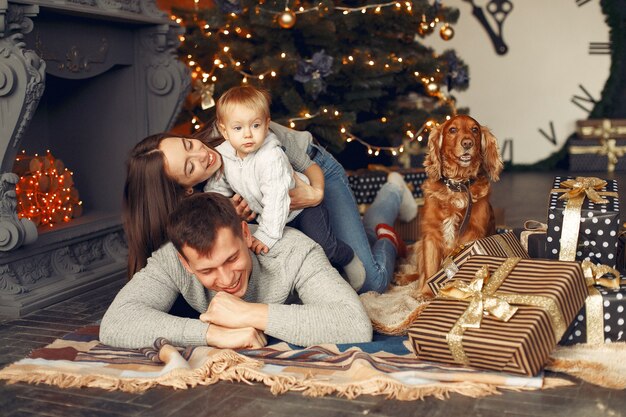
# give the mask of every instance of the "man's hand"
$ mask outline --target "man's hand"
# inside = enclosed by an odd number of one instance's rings
[[[257,330],[251,327],[239,328],[233,329],[217,325],[212,323],[209,326],[206,336],[207,345],[222,348],[228,348],[232,349],[243,348],[251,348],[255,349],[263,347],[267,344],[267,340],[263,332]]]
[[[254,253],[258,255],[262,253],[267,254],[269,250],[268,246],[267,246],[262,242],[254,237],[252,237],[252,244],[250,249],[254,251]]]
[[[323,199],[324,193],[323,189],[317,189],[303,181],[295,172],[294,175],[296,186],[289,191],[290,201],[290,210],[296,210],[304,208],[317,206]]]
[[[248,205],[244,198],[238,194],[234,194],[231,198],[231,202],[232,202],[234,206],[238,216],[243,220],[248,222],[256,218],[256,213],[252,211],[252,210]]]
[[[230,329],[252,327],[259,330],[265,330],[267,325],[268,311],[268,307],[266,304],[252,303],[247,302],[226,292],[219,291],[211,301],[206,312],[200,315],[200,321],[216,324]]]

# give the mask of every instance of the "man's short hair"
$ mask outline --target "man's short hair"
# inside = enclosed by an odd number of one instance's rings
[[[229,228],[235,237],[243,237],[241,222],[232,203],[228,198],[216,193],[202,192],[183,199],[175,210],[170,214],[167,229],[168,238],[174,245],[179,253],[183,254],[182,249],[185,245],[207,256],[211,251],[215,242],[218,231],[222,228]]]

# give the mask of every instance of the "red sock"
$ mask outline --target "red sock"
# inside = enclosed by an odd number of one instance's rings
[[[377,225],[375,229],[378,239],[385,238],[392,242],[392,243],[396,249],[398,256],[403,258],[407,256],[407,248],[405,242],[398,235],[395,229],[391,225],[381,223]]]

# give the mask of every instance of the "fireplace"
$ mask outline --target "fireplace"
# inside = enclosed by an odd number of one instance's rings
[[[134,144],[143,137],[170,128],[188,90],[189,78],[184,65],[176,60],[175,53],[180,29],[150,0],[10,0],[0,6],[0,158],[2,162],[0,184],[0,317],[17,317],[87,290],[118,279],[125,274],[126,248],[120,218],[126,156]],[[83,202],[83,215],[69,222],[35,230],[32,223],[18,220],[15,214],[13,165],[15,158],[23,149],[29,155],[50,151],[72,171],[75,185]]]

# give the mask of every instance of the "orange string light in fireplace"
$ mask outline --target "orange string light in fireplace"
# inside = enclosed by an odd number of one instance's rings
[[[66,168],[61,160],[54,157],[48,150],[45,156],[27,156],[24,151],[16,159],[13,171],[21,178],[16,186],[17,202],[17,213],[19,218],[28,218],[37,225],[48,225],[52,227],[54,223],[68,222],[73,218],[79,217],[82,213],[82,203],[79,199],[79,192],[74,186],[73,173]]]

